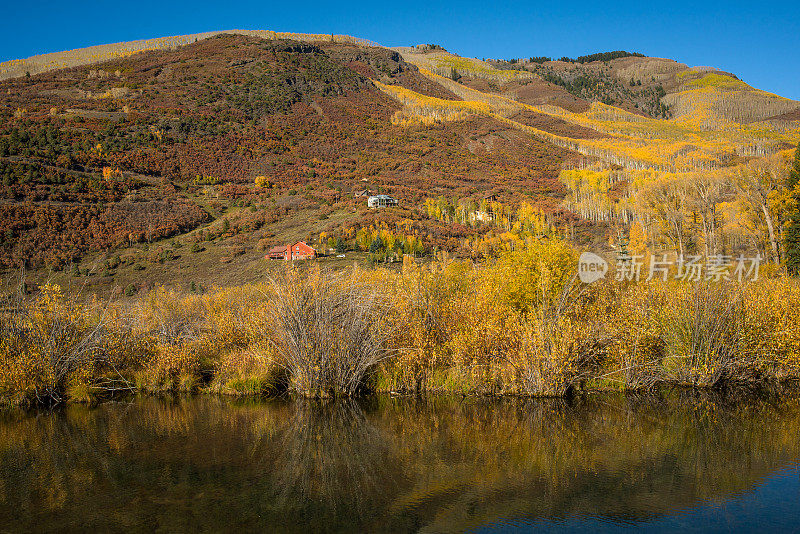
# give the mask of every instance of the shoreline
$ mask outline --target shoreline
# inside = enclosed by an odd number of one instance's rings
[[[217,398],[221,400],[270,402],[275,401],[326,403],[348,402],[367,403],[388,399],[393,400],[409,400],[425,402],[442,399],[452,399],[464,401],[558,401],[568,403],[585,401],[594,397],[617,396],[628,398],[661,399],[674,395],[712,396],[718,399],[779,398],[800,392],[800,378],[792,378],[777,382],[773,381],[753,382],[730,381],[713,387],[664,382],[647,389],[635,389],[595,388],[580,389],[565,395],[533,395],[511,392],[494,393],[475,391],[470,392],[442,390],[404,391],[376,390],[351,396],[310,396],[298,391],[288,390],[273,394],[213,391],[206,387],[189,390],[168,390],[156,391],[134,390],[109,394],[103,393],[85,398],[70,398],[58,403],[23,405],[0,404],[0,414],[14,411],[31,412],[60,409],[72,406],[98,407],[104,404],[153,398],[179,401],[194,398]]]

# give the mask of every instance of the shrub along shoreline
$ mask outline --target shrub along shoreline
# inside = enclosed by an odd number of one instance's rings
[[[641,392],[665,384],[709,389],[733,383],[759,385],[792,382],[800,376],[800,282],[780,276],[749,283],[660,281],[619,283],[611,280],[585,285],[576,280],[576,253],[560,239],[533,240],[486,263],[443,261],[421,266],[408,259],[400,273],[381,268],[326,272],[312,264],[309,268],[289,268],[283,275],[259,284],[213,290],[197,296],[160,288],[133,302],[110,303],[68,295],[56,286],[45,285],[33,296],[9,293],[0,313],[0,404],[23,405],[84,402],[122,392],[198,392],[240,395],[273,395],[286,392],[313,397],[353,396],[375,392],[564,396],[579,391],[610,389]]]

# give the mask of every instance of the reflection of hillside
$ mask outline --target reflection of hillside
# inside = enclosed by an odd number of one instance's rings
[[[782,415],[765,405],[735,408],[700,399],[672,399],[619,402],[593,400],[571,408],[558,401],[508,402],[487,406],[472,403],[423,408],[423,417],[412,408],[404,418],[403,407],[390,421],[401,440],[409,439],[408,460],[402,463],[420,469],[410,477],[418,483],[412,491],[398,499],[392,512],[397,516],[418,515],[417,523],[430,525],[433,531],[449,531],[478,526],[502,517],[555,518],[595,515],[631,520],[642,519],[663,514],[707,500],[749,490],[754,482],[784,460],[798,453],[788,426],[797,424],[796,404],[789,404]]]
[[[174,402],[152,399],[33,415],[12,415],[0,419],[0,524],[11,530],[160,529],[169,530],[319,530],[456,531],[502,520],[553,520],[591,516],[634,521],[662,516],[709,501],[751,491],[754,484],[799,455],[800,399],[783,397],[778,404],[756,399],[734,402],[696,394],[673,394],[660,398],[593,397],[570,404],[560,401],[491,401],[450,399],[398,400],[383,398],[364,405],[347,402],[317,403],[303,401],[235,404],[212,398],[193,398]]]

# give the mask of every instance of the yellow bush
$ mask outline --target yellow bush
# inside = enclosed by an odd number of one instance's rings
[[[160,287],[133,304],[108,305],[65,296],[58,286],[44,286],[33,298],[6,302],[0,321],[0,402],[17,404],[91,400],[99,396],[136,387],[148,391],[205,391],[234,394],[274,393],[287,387],[306,395],[352,395],[366,389],[536,395],[563,395],[573,390],[593,388],[642,389],[666,382],[706,388],[727,382],[781,382],[800,378],[800,281],[772,276],[748,284],[652,280],[639,283],[604,281],[587,286],[576,281],[576,254],[561,238],[536,238],[510,234],[498,256],[481,263],[444,260],[422,265],[407,257],[400,272],[380,268],[333,273],[314,268],[305,272],[293,269],[271,283],[212,290],[202,295],[187,295]]]
[[[93,392],[100,393],[111,390],[129,389],[131,385],[121,371],[131,366],[148,351],[148,343],[134,334],[118,310],[103,305],[93,300],[81,302],[74,296],[66,297],[58,285],[44,285],[35,299],[13,303],[3,314],[0,341],[0,399],[15,404],[39,402],[60,402],[72,394],[87,400]]]
[[[250,348],[245,350],[234,351],[222,357],[215,371],[214,378],[208,390],[219,393],[233,395],[249,395],[272,394],[284,391],[288,386],[288,378],[283,368],[279,366],[272,352],[267,349]]]
[[[151,392],[190,392],[196,389],[199,384],[200,364],[198,357],[187,345],[162,345],[157,346],[154,356],[136,373],[136,384],[139,389]]]

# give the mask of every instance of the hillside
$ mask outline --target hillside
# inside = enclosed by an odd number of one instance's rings
[[[131,292],[155,283],[228,284],[257,278],[273,266],[263,259],[264,249],[298,238],[322,248],[354,249],[355,258],[434,254],[437,249],[478,259],[504,243],[508,232],[558,233],[585,243],[603,243],[642,216],[642,192],[655,183],[703,172],[723,182],[745,166],[785,156],[800,138],[800,103],[754,89],[728,73],[635,55],[501,61],[463,58],[437,47],[386,48],[350,37],[235,30],[127,43],[36,57],[0,65],[0,260],[7,274],[24,267],[40,280],[50,277]],[[398,208],[370,211],[359,191],[390,193],[401,201]],[[654,243],[659,225],[645,229]],[[476,215],[492,211],[490,223]],[[735,202],[728,192],[719,202]]]

